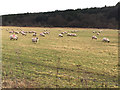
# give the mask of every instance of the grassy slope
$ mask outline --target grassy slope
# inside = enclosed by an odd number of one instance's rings
[[[32,43],[31,38],[32,38],[32,34],[28,34],[27,36],[18,35],[19,37],[18,41],[11,41],[9,40],[9,36],[10,34],[5,30],[2,31],[2,40],[3,48],[2,46],[3,66],[3,78],[4,82],[8,82],[2,85],[5,87],[54,87],[87,87],[116,87],[118,75],[117,71],[118,59],[118,44],[117,31],[115,30],[103,30],[103,32],[98,36],[98,40],[92,40],[90,36],[95,35],[91,32],[95,29],[77,29],[79,28],[74,29],[70,28],[22,28],[22,30],[27,31],[34,30],[38,32],[39,33],[44,31],[45,29],[50,30],[50,35],[46,35],[46,37],[42,37],[38,36],[40,41],[36,44]],[[76,33],[78,37],[69,37],[65,35],[64,36],[63,38],[58,37],[58,34],[62,31],[70,31],[73,30],[78,30],[80,31]],[[101,41],[103,37],[107,37],[112,41],[109,43],[105,43],[101,42]],[[8,28],[16,30],[16,27],[3,27],[4,29]],[[78,65],[80,65],[78,70],[77,64]],[[99,31],[96,28],[95,31]],[[58,69],[58,75],[57,72],[57,67]],[[22,80],[21,82],[19,81]]]

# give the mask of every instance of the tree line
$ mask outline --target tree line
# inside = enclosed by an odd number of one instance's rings
[[[62,11],[58,10],[50,12],[31,13],[15,14],[7,15],[3,15],[2,18],[2,25],[5,26],[13,26],[26,27],[30,26],[28,27],[72,27],[89,28],[105,28],[118,29],[120,28],[119,23],[120,18],[119,20],[120,13],[119,15],[120,9],[120,2],[118,2],[115,6],[111,6],[107,7],[107,6],[99,8],[94,7],[94,8],[76,9],[75,10],[73,9],[64,10]]]

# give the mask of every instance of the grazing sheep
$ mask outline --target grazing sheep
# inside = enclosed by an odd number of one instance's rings
[[[93,33],[97,33],[97,31],[93,31]]]
[[[61,34],[64,34],[64,32],[61,32]]]
[[[22,33],[22,35],[26,36],[26,33]]]
[[[61,32],[61,34],[67,34],[67,31],[63,31],[65,32]]]
[[[103,31],[101,30],[98,32],[101,33]]]
[[[10,35],[10,40],[18,40],[18,36],[16,35]]]
[[[49,34],[51,32],[43,32],[43,34]]]
[[[59,34],[59,37],[63,37],[63,35],[61,34]]]
[[[14,33],[14,31],[9,31],[9,33]]]
[[[102,42],[103,41],[104,42],[108,42],[109,44],[110,40],[107,38],[103,38]]]
[[[24,31],[24,33],[29,33],[26,31]]]
[[[32,42],[38,42],[39,38],[38,40],[38,37],[34,38],[32,38]]]
[[[18,34],[20,33],[16,31],[13,33]]]
[[[46,34],[50,34],[50,32],[46,32]]]
[[[6,29],[7,32],[9,29]],[[2,29],[1,28],[1,30],[2,30]]]
[[[25,34],[22,30],[21,34],[25,36],[26,36],[26,32]]]
[[[100,33],[97,33],[98,36]]]
[[[92,36],[92,39],[96,39],[97,41],[97,37],[96,36]]]
[[[36,36],[36,33],[34,33],[33,36]]]
[[[71,31],[71,33],[79,32],[77,31],[79,30],[75,30]]]
[[[76,34],[72,34],[72,36],[78,36]]]
[[[32,31],[29,31],[29,33],[32,33]]]
[[[32,31],[32,33],[36,33],[36,31]]]
[[[68,33],[67,36],[78,36],[76,34],[72,33]]]
[[[67,31],[64,31],[65,34],[67,34]]]
[[[43,34],[46,34],[46,32],[43,32]]]
[[[68,32],[67,36],[71,36],[73,34],[69,33]]]
[[[47,30],[44,30],[45,33]]]
[[[25,32],[23,31],[18,32],[21,33],[21,34]]]
[[[41,36],[45,37],[45,34],[44,33],[40,33],[40,37]]]

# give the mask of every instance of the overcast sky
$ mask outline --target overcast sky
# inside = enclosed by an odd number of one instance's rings
[[[0,15],[11,14],[23,13],[32,12],[30,13],[37,12],[44,12],[51,11],[60,10],[73,9],[82,8],[80,9],[84,8],[97,7],[104,7],[105,5],[108,6],[113,6],[117,4],[120,0],[0,0]]]

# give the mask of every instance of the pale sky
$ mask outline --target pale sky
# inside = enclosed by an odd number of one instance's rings
[[[24,13],[31,12],[29,13],[38,12],[43,12],[52,11],[59,10],[74,9],[83,8],[98,7],[104,7],[105,5],[108,6],[113,6],[117,4],[120,0],[0,0],[0,15],[11,14]]]

